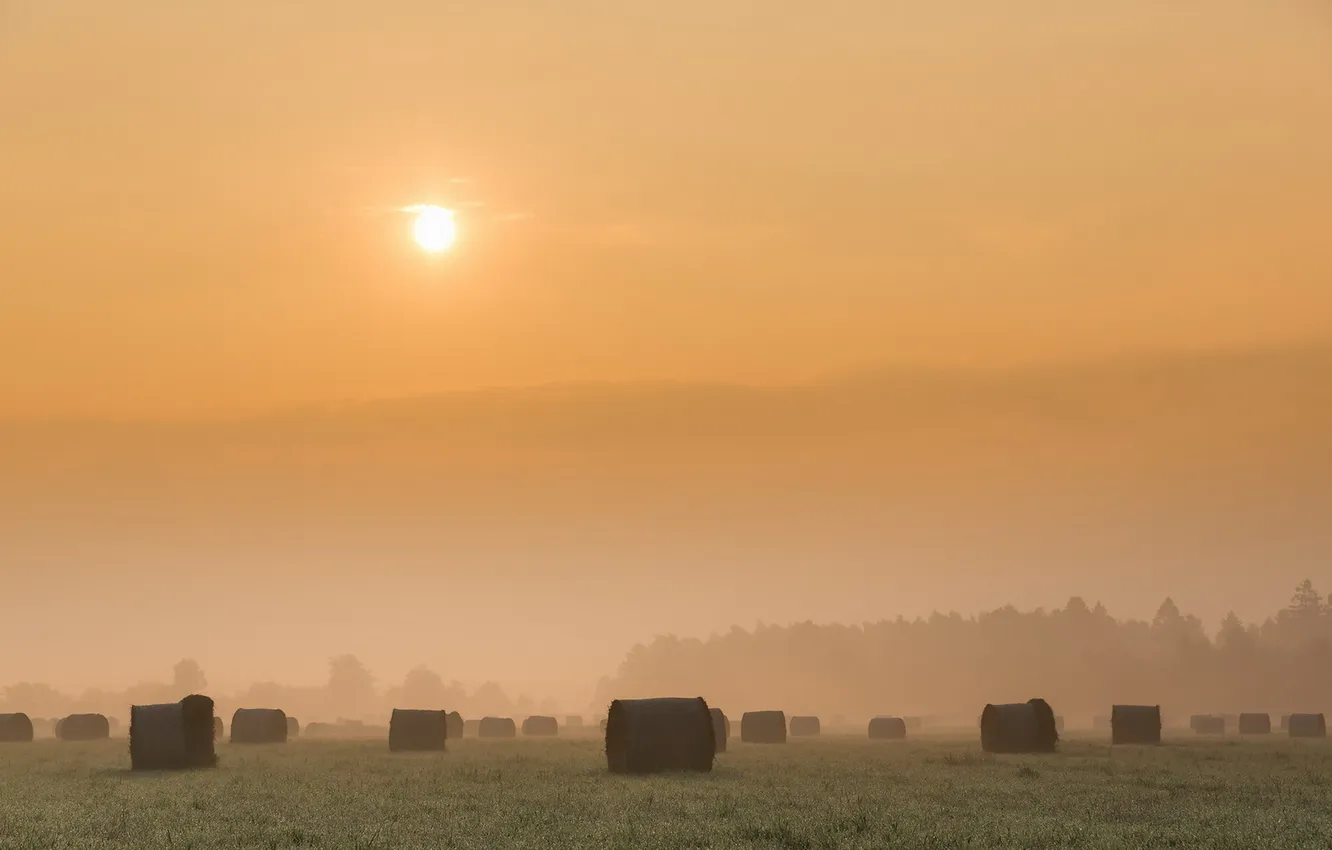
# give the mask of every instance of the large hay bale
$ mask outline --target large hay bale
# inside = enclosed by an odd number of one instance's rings
[[[981,735],[983,751],[993,753],[1030,753],[1055,752],[1059,737],[1054,714],[1047,702],[1040,698],[1017,704],[987,704],[981,716]]]
[[[790,735],[793,737],[801,737],[818,736],[821,732],[820,718],[813,716],[793,716],[790,721]]]
[[[876,740],[901,740],[906,738],[908,726],[905,718],[886,716],[878,716],[870,720],[868,726],[868,738]]]
[[[392,712],[388,732],[389,748],[391,752],[406,751],[445,751],[448,734],[448,723],[447,712],[440,710],[395,709]]]
[[[1327,736],[1325,717],[1321,712],[1316,714],[1293,714],[1288,716],[1287,729],[1290,738],[1322,738]]]
[[[547,737],[558,736],[559,728],[556,718],[548,716],[529,716],[523,720],[521,729],[524,736]]]
[[[287,732],[287,736],[288,740],[299,738],[301,731],[301,726],[298,719],[294,717],[286,716]]]
[[[108,719],[102,714],[74,714],[66,717],[57,722],[56,732],[57,738],[63,741],[87,741],[108,739],[110,735],[110,727]]]
[[[177,703],[136,706],[131,707],[129,726],[131,770],[175,770],[191,768],[214,767],[217,763],[214,742],[214,700],[204,695],[189,695]]]
[[[478,738],[516,738],[516,725],[513,719],[497,717],[483,717],[478,727]]]
[[[220,740],[224,734],[224,725],[221,717],[213,716],[213,730],[214,740]]]
[[[451,711],[446,714],[447,737],[454,740],[461,739],[464,735],[465,724],[463,719],[459,712],[455,711]]]
[[[1196,734],[1217,735],[1224,735],[1226,731],[1226,721],[1223,716],[1215,715],[1192,715],[1190,721],[1190,727]]]
[[[643,774],[670,771],[711,772],[716,750],[716,733],[712,714],[705,700],[698,698],[666,698],[612,701],[608,712],[605,745],[608,768],[612,773]]]
[[[1265,713],[1240,713],[1238,721],[1238,730],[1241,735],[1271,734],[1271,723],[1270,716]]]
[[[565,720],[565,727],[569,729],[581,729],[584,725],[584,720],[581,716],[575,715],[568,715]]]
[[[1124,705],[1113,705],[1111,717],[1112,745],[1145,745],[1161,743],[1162,723],[1160,706]]]
[[[263,744],[286,743],[288,736],[288,725],[285,713],[279,709],[242,709],[235,710],[230,726],[230,744]]]
[[[729,735],[729,720],[721,709],[715,708],[710,708],[710,714],[712,719],[715,742],[715,753],[723,753],[727,751],[727,743]]]
[[[741,741],[745,743],[785,743],[787,736],[786,718],[783,711],[766,710],[768,711],[743,712],[741,720]]]
[[[31,719],[24,713],[0,713],[0,742],[10,743],[31,742],[34,738],[34,725]]]
[[[463,730],[464,736],[477,737],[479,736],[480,719],[468,719],[464,721]]]

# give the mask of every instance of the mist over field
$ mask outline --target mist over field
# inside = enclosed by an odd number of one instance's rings
[[[223,419],[10,421],[0,440],[0,557],[10,568],[0,609],[0,639],[26,648],[5,658],[0,682],[47,682],[73,692],[155,680],[180,657],[197,658],[220,693],[267,681],[322,687],[330,657],[351,652],[373,672],[381,693],[420,664],[472,691],[486,683],[576,714],[611,696],[595,683],[615,674],[633,646],[667,634],[700,639],[761,623],[856,624],[957,612],[966,617],[1001,607],[1062,609],[1073,595],[1117,618],[1151,621],[1166,596],[1200,620],[1195,636],[1215,637],[1227,612],[1256,625],[1286,605],[1297,582],[1325,580],[1332,540],[1325,507],[1332,501],[1332,348],[1309,345],[1172,355],[1014,370],[895,370],[790,386],[670,383],[576,384],[436,394]],[[869,710],[862,682],[895,667],[824,664],[815,682],[786,661],[734,697],[757,702],[766,688]],[[1008,676],[1006,659],[944,642],[909,696],[919,713],[949,711],[940,683]],[[704,668],[671,673],[629,665],[626,688],[725,692],[736,676],[713,682]]]

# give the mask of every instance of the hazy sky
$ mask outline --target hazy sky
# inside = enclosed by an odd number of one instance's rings
[[[1332,329],[1332,84],[1332,15],[1315,0],[1094,3],[846,0],[812,6],[735,0],[518,2],[216,0],[2,0],[0,21],[0,411],[159,413],[570,379],[678,378],[783,381],[884,362],[985,363],[1306,337]],[[431,259],[411,244],[404,206],[427,201],[457,208],[463,236],[451,256]]]
[[[1147,617],[1167,592],[1212,622],[1230,608],[1261,617],[1328,559],[1327,387],[1328,351],[1300,341],[1332,338],[1332,12],[1319,0],[1011,0],[835,0],[831,2],[439,0],[0,0],[0,571],[0,645],[41,645],[6,661],[0,677],[111,685],[154,674],[189,653],[228,686],[266,677],[317,683],[330,653],[354,651],[390,680],[420,661],[471,682],[494,677],[540,694],[608,671],[632,642],[668,630],[697,635],[758,619],[854,621],[947,608],[1059,604],[1073,592],[1104,599],[1116,613]],[[362,408],[234,419],[291,406],[505,385],[655,379],[684,383],[457,395]],[[427,202],[456,209],[461,237],[451,254],[429,257],[412,243],[406,207]],[[889,364],[905,368],[885,386],[823,380]],[[1097,363],[985,377],[931,369]],[[13,426],[76,415],[131,421],[120,427]],[[1197,369],[1149,352],[1211,350]],[[195,417],[179,432],[144,423],[165,415]]]

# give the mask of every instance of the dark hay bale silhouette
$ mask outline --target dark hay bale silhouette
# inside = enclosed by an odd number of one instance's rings
[[[1162,723],[1160,706],[1122,705],[1113,705],[1111,715],[1112,745],[1148,745],[1161,743]]]
[[[524,736],[547,737],[558,736],[559,728],[556,718],[548,716],[529,716],[523,720],[521,729]]]
[[[0,742],[9,743],[31,742],[34,738],[34,723],[26,714],[21,712],[0,714]]]
[[[230,744],[261,744],[286,743],[288,736],[287,716],[281,709],[242,709],[235,710],[230,726]]]
[[[516,738],[516,725],[513,719],[497,717],[483,717],[480,722],[478,728],[478,738]]]
[[[219,717],[213,716],[213,733],[215,741],[221,739],[224,734],[224,725],[222,719]]]
[[[785,743],[787,736],[786,718],[784,711],[769,711],[743,712],[741,720],[741,741],[745,743]]]
[[[716,732],[712,713],[704,699],[699,698],[666,698],[612,701],[608,712],[605,743],[607,763],[610,772],[618,774],[645,774],[669,771],[711,772],[716,750]]]
[[[801,737],[818,736],[821,732],[821,725],[818,717],[810,716],[793,716],[790,721],[790,735],[793,737]]]
[[[1213,715],[1192,715],[1190,721],[1190,727],[1196,734],[1217,735],[1224,735],[1226,731],[1226,721],[1223,716]]]
[[[1327,736],[1325,717],[1321,712],[1316,714],[1293,714],[1288,716],[1287,730],[1290,738],[1322,738]]]
[[[712,719],[715,742],[714,752],[718,754],[726,752],[729,733],[729,720],[721,709],[715,708],[710,708],[710,714]]]
[[[1054,714],[1044,699],[1033,699],[1025,703],[996,705],[987,704],[981,716],[981,735],[983,751],[993,753],[1034,753],[1055,752],[1059,737]]]
[[[131,706],[129,730],[131,770],[175,770],[216,766],[214,700],[204,695],[189,695],[177,703]]]
[[[565,727],[569,729],[581,729],[584,725],[584,721],[581,716],[573,715],[568,715],[565,720]]]
[[[477,737],[479,733],[480,719],[468,719],[464,721],[463,728],[464,736]]]
[[[287,731],[287,738],[290,740],[300,737],[301,730],[301,726],[297,718],[290,716],[286,717]]]
[[[908,727],[905,718],[885,716],[880,716],[870,719],[868,726],[868,738],[876,740],[901,740],[906,738]]]
[[[465,724],[463,719],[459,712],[455,711],[447,712],[446,718],[447,734],[448,739],[461,739],[464,735]]]
[[[1241,735],[1271,734],[1271,723],[1270,716],[1265,713],[1241,713],[1238,719],[1238,730]]]
[[[108,739],[110,735],[110,727],[108,719],[102,714],[74,714],[66,717],[57,722],[56,732],[57,738],[63,741],[87,741]]]
[[[391,752],[406,751],[445,751],[448,734],[448,717],[446,712],[441,710],[415,710],[394,708],[392,713],[388,730],[389,748]]]

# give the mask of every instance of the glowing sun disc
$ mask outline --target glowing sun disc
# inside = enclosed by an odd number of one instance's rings
[[[427,252],[436,253],[447,250],[454,244],[457,234],[453,211],[432,205],[423,205],[411,208],[416,214],[413,229],[413,236],[418,245]]]

